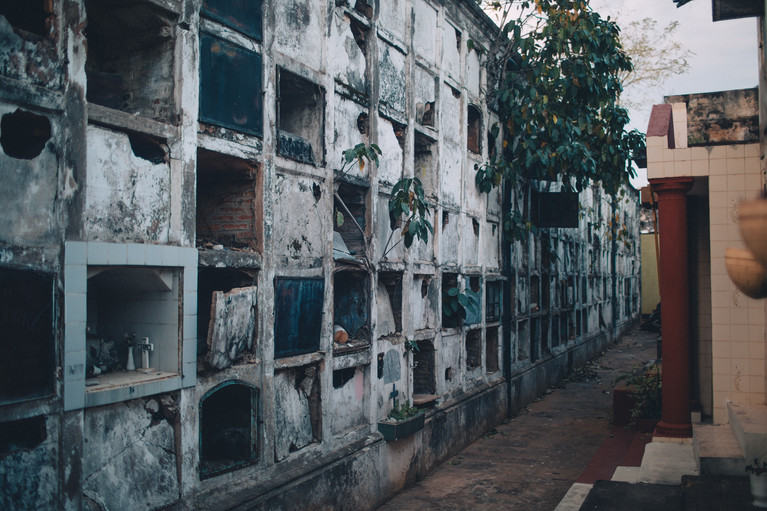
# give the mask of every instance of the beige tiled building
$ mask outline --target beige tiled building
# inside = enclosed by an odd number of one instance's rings
[[[725,264],[726,247],[744,248],[738,224],[738,206],[741,201],[755,198],[765,188],[765,176],[761,166],[758,130],[758,102],[756,89],[740,91],[669,97],[666,104],[654,106],[647,136],[648,177],[652,185],[673,182],[688,183],[687,200],[688,265],[689,270],[691,378],[693,383],[692,400],[699,402],[704,416],[712,416],[715,423],[728,423],[728,403],[765,406],[765,367],[766,301],[749,298],[736,288],[728,276]],[[660,233],[663,238],[664,224],[673,220],[663,217],[661,210]],[[712,112],[721,112],[718,119]]]

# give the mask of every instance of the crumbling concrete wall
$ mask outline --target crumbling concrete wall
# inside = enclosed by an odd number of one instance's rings
[[[6,182],[0,233],[0,265],[30,267],[53,275],[55,352],[64,362],[51,394],[28,403],[0,403],[0,424],[44,415],[46,438],[0,459],[6,508],[32,501],[70,508],[142,508],[321,507],[343,501],[351,508],[371,507],[440,463],[551,383],[604,347],[632,318],[635,251],[613,239],[608,221],[632,204],[612,204],[586,190],[578,200],[591,209],[575,228],[555,228],[511,242],[507,260],[502,260],[502,219],[511,207],[531,216],[534,194],[560,190],[520,184],[505,205],[498,190],[482,194],[474,186],[475,167],[500,148],[488,133],[496,118],[488,108],[481,54],[468,49],[468,39],[489,48],[491,23],[469,0],[245,2],[237,12],[200,0],[140,0],[122,17],[118,1],[54,0],[41,11],[48,24],[36,37],[1,22],[0,117],[26,111],[17,125],[33,128],[37,154],[13,154],[5,124],[0,131],[0,171]],[[103,393],[83,367],[94,298],[87,279],[109,267],[169,268],[178,275],[177,302],[159,348],[179,363],[153,374],[117,370],[119,380]],[[387,207],[392,187],[401,177],[422,179],[434,234],[406,249],[402,241],[402,219],[391,221]],[[424,430],[398,442],[384,442],[376,427],[396,402],[416,401],[427,417]],[[442,311],[450,287],[477,297],[479,306],[465,322],[451,322]],[[343,151],[360,143],[379,145],[380,162],[340,174]],[[204,452],[220,441],[245,453],[212,460]],[[352,340],[333,339],[335,324],[353,318]],[[211,37],[229,51],[201,54],[201,42]],[[211,419],[202,415],[219,411],[215,397],[224,395],[235,405]],[[336,234],[355,251],[337,257]],[[499,283],[495,305],[487,293],[489,282]],[[214,80],[200,70],[222,65]],[[109,292],[119,297],[121,284],[117,278]],[[203,432],[211,424],[222,429],[211,436]],[[633,228],[633,212],[620,220]]]
[[[134,400],[123,404],[91,409],[85,414],[83,428],[84,445],[83,454],[83,493],[86,501],[92,509],[115,510],[128,507],[156,509],[176,502],[180,498],[176,452],[176,403],[174,397],[166,395],[144,400]]]

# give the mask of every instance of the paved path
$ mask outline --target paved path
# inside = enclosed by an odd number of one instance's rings
[[[637,330],[624,336],[604,354],[525,409],[514,418],[506,421],[439,467],[418,484],[400,493],[379,509],[385,511],[439,509],[444,511],[461,510],[527,510],[542,511],[553,510],[585,469],[603,442],[611,433],[610,418],[613,380],[637,364],[655,359],[657,334]]]

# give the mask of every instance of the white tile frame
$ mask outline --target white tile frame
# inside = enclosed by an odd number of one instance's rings
[[[195,248],[160,245],[70,241],[65,243],[64,280],[65,297],[64,302],[65,331],[64,348],[64,407],[65,411],[112,403],[179,389],[194,386],[196,382],[197,318],[197,282],[198,254]],[[86,395],[85,388],[87,300],[87,269],[88,265],[111,266],[163,266],[181,268],[183,272],[183,303],[181,365],[181,373],[178,377],[143,383],[133,386],[108,389]]]

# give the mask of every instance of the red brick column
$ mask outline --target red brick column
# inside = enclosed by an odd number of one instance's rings
[[[686,194],[692,186],[693,179],[688,177],[650,179],[652,189],[658,196],[660,230],[660,282],[662,333],[662,384],[663,388],[662,417],[655,431],[655,435],[669,437],[688,437],[692,435],[691,414],[691,389],[690,374],[688,252],[687,231],[687,203]]]

